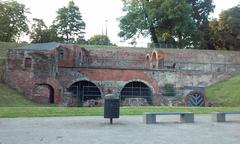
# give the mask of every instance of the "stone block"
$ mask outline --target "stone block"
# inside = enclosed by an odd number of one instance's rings
[[[192,113],[183,113],[185,114],[180,114],[180,122],[185,123],[193,123],[194,121],[194,114]]]
[[[152,124],[156,123],[156,115],[154,114],[144,114],[143,118],[143,122],[146,124]]]
[[[226,120],[226,118],[225,113],[214,112],[216,113],[212,113],[212,121],[215,122],[225,122]]]

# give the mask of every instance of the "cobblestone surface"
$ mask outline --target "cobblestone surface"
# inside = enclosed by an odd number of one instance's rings
[[[0,144],[204,144],[240,144],[240,116],[231,116],[227,117],[227,122],[223,123],[219,123],[211,122],[210,115],[195,115],[195,123],[191,124],[179,123],[179,116],[158,116],[157,118],[158,124],[145,125],[142,120],[142,116],[121,116],[120,119],[113,120],[114,125],[110,125],[108,120],[101,117],[68,117],[34,118],[0,118]]]

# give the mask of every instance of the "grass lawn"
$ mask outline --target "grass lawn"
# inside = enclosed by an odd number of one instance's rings
[[[66,116],[103,116],[103,107],[95,107],[91,108],[85,107],[0,107],[0,117],[45,117]],[[201,108],[183,107],[167,107],[151,106],[148,106],[144,107],[121,107],[120,111],[121,115],[141,115],[145,112],[193,112],[196,114],[207,114],[212,112],[221,111],[240,111],[240,107],[205,107]]]
[[[44,106],[46,105],[39,104],[29,100],[15,90],[8,87],[7,85],[0,83],[0,107],[29,107]],[[51,105],[47,105],[45,106],[49,106]]]
[[[232,77],[229,79],[215,84],[211,86],[206,89],[206,95],[211,102],[215,102],[222,106],[240,107],[240,75],[235,75],[237,76]]]

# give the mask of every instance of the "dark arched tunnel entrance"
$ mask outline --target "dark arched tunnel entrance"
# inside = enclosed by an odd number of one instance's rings
[[[76,99],[77,102],[76,102],[78,106],[83,106],[84,102],[90,101],[93,100],[100,100],[101,98],[101,93],[99,89],[94,83],[87,81],[80,81],[73,83],[68,89],[68,91],[72,93],[72,97]]]
[[[137,81],[132,81],[134,82],[130,82],[126,84],[122,90],[120,95],[121,99],[121,102],[124,103],[129,100],[135,100],[135,101],[140,99],[144,100],[148,104],[152,104],[152,92],[151,90],[145,83]],[[142,105],[140,104],[135,104],[138,105]],[[133,105],[135,105],[134,103]]]

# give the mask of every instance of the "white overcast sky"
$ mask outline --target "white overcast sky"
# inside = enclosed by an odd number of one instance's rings
[[[105,33],[106,25],[107,23],[108,34],[111,41],[119,45],[124,45],[120,42],[121,38],[118,37],[119,27],[118,28],[119,23],[117,19],[123,15],[122,10],[123,5],[122,0],[74,0],[75,4],[79,7],[84,21],[86,23],[86,27],[85,31],[86,33],[85,38],[87,39],[92,36],[96,34],[101,34],[103,29]],[[56,11],[60,8],[67,5],[70,0],[16,0],[19,2],[25,4],[27,8],[29,8],[31,13],[28,17],[29,19],[34,18],[39,18],[43,19],[47,26],[51,25],[53,20],[56,16]],[[227,9],[240,4],[240,0],[214,0],[214,4],[216,5],[214,14],[212,14],[212,17],[217,17],[220,12]],[[151,41],[146,39],[139,39],[138,42],[144,44]],[[108,22],[106,23],[106,19]]]

